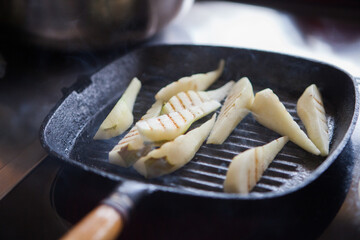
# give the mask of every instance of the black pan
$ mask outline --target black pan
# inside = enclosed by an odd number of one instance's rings
[[[150,210],[155,214],[164,213],[173,216],[164,220],[167,224],[165,239],[170,235],[174,238],[206,238],[213,237],[244,239],[260,238],[281,239],[300,239],[316,237],[335,215],[346,195],[350,181],[353,164],[351,145],[346,145],[354,128],[358,113],[357,91],[355,82],[350,75],[330,65],[301,58],[274,53],[245,49],[222,47],[178,45],[166,45],[141,48],[117,60],[90,77],[81,78],[68,92],[47,117],[42,126],[41,139],[44,148],[52,155],[66,162],[119,182],[119,186],[103,203],[117,210],[125,221],[131,226],[130,215],[139,216],[133,209]],[[294,144],[289,142],[275,159],[251,193],[247,196],[223,193],[222,186],[229,163],[235,155],[249,148],[265,144],[280,136],[258,124],[251,115],[247,116],[222,146],[203,145],[192,161],[182,168],[170,175],[150,180],[144,178],[131,168],[127,169],[108,163],[107,154],[122,136],[107,141],[96,141],[92,139],[100,124],[112,108],[132,78],[136,76],[142,81],[143,85],[135,105],[134,115],[136,120],[154,103],[154,95],[161,87],[184,76],[214,70],[217,66],[220,59],[225,59],[226,63],[223,75],[210,89],[216,88],[231,80],[237,80],[244,76],[248,77],[253,85],[255,92],[268,87],[274,91],[300,126],[304,128],[296,113],[296,102],[306,87],[313,83],[317,85],[322,93],[331,134],[330,153],[327,158],[311,155]],[[175,219],[184,219],[180,224]],[[146,223],[151,226],[151,221]]]

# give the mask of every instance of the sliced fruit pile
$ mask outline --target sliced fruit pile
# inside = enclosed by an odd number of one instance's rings
[[[211,130],[215,121],[216,113],[212,118],[203,124],[199,127],[192,130],[187,133],[176,138],[172,141],[167,142],[157,149],[151,151],[145,156],[140,158],[134,165],[134,167],[139,173],[148,178],[158,177],[172,172],[178,169],[183,166],[191,160],[207,137]]]
[[[236,82],[231,81],[216,90],[204,91],[220,77],[224,69],[225,62],[221,60],[217,69],[207,73],[201,73],[182,78],[162,88],[155,96],[155,102],[147,112],[109,153],[109,162],[124,167],[133,166],[140,174],[147,178],[157,177],[171,173],[180,168],[190,161],[207,138],[207,144],[222,144],[242,120],[251,112],[257,122],[283,136],[265,145],[247,150],[234,157],[229,167],[224,184],[224,191],[228,193],[238,193],[245,194],[249,193],[259,180],[268,166],[289,140],[311,153],[317,155],[327,156],[329,152],[329,137],[325,111],[320,93],[315,84],[308,87],[299,99],[297,106],[297,112],[307,131],[309,137],[301,129],[288,112],[275,93],[270,89],[265,89],[254,94],[252,85],[249,79],[245,77]],[[101,125],[93,139],[107,139],[119,135],[128,129],[133,123],[132,111],[136,97],[141,87],[140,81],[135,77],[116,105]],[[186,132],[194,122],[215,111],[221,106],[219,115],[216,120],[216,114],[202,125],[186,133]],[[222,108],[220,103],[225,98]]]
[[[109,153],[109,159],[110,163],[116,164],[123,167],[128,167],[132,165],[139,157],[146,153],[147,148],[144,146],[144,142],[138,131],[137,127],[133,127],[119,142]],[[149,118],[157,117],[160,113],[162,108],[163,102],[159,100],[155,102],[152,106],[147,112],[141,119],[142,120],[151,119]]]

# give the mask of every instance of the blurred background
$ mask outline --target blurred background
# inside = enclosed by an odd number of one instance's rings
[[[82,75],[90,75],[128,52],[141,46],[159,44],[200,44],[258,49],[299,56],[329,63],[347,71],[359,82],[360,72],[360,0],[323,0],[219,1],[167,0],[52,0],[0,0],[0,206],[0,239],[56,239],[69,229],[70,225],[77,221],[104,197],[109,194],[116,183],[68,166],[48,156],[40,145],[38,138],[39,128],[44,118],[68,89]],[[360,169],[357,157],[351,188],[341,209],[330,225],[322,231],[320,239],[360,239],[360,207],[357,189]],[[355,150],[360,146],[360,127],[356,126],[351,143]],[[127,234],[124,239],[133,237]]]

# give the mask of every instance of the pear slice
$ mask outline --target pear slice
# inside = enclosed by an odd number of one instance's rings
[[[248,79],[249,78],[244,77],[236,83],[227,97],[222,107],[218,118],[215,124],[207,141],[207,144],[222,144],[227,138],[244,117],[248,114],[254,99],[254,97],[252,85]]]
[[[264,89],[256,94],[251,109],[253,115],[258,122],[264,126],[284,136],[288,136],[289,140],[293,142],[312,154],[318,155],[321,153],[317,148],[307,136],[300,128],[287,111],[285,107],[280,101],[277,95],[275,95],[271,89]]]
[[[329,137],[328,128],[327,124],[325,111],[321,95],[316,85],[312,84],[307,88],[299,99],[297,103],[297,112],[300,118],[304,124],[307,131],[309,137],[320,151],[322,156],[327,156],[329,152]]]
[[[212,100],[217,100],[215,101],[221,102],[228,94],[233,87],[235,83],[234,81],[229,81],[229,82],[225,84],[221,87],[217,89],[206,91],[199,91],[200,96],[205,96]]]
[[[288,137],[281,137],[265,145],[247,150],[235,156],[229,166],[224,183],[224,191],[228,193],[238,193],[245,194],[249,193],[259,180],[264,172],[268,167],[275,157],[281,150],[288,141]]]
[[[124,167],[129,167],[137,160],[142,156],[147,153],[150,149],[149,147],[145,147],[143,140],[136,127],[133,127],[118,143],[109,153],[109,162]],[[145,120],[154,117],[159,116],[160,112],[162,108],[162,101],[156,101],[152,106],[140,120]]]
[[[158,141],[173,140],[178,136],[182,134],[190,127],[192,123],[201,118],[214,111],[220,107],[220,103],[214,100],[211,100],[202,104],[198,106],[194,106],[177,112],[172,112],[168,114],[160,115],[160,116],[137,122],[136,126],[141,135],[143,136],[145,141]]]
[[[213,71],[206,73],[199,73],[188,77],[184,77],[166,86],[159,90],[159,92],[154,96],[158,100],[163,100],[164,102],[168,101],[171,97],[180,92],[185,92],[189,90],[200,91],[205,90],[219,78],[223,71],[225,62],[221,60],[217,69]]]
[[[129,85],[122,96],[108,115],[104,121],[103,121],[94,137],[95,140],[102,139],[108,139],[117,136],[121,134],[129,128],[133,122],[133,116],[132,112],[135,101],[141,87],[141,82],[137,78],[133,78]]]
[[[190,131],[184,135],[178,136],[175,140],[165,143],[161,147],[150,152],[145,156],[141,158],[134,164],[134,168],[142,175],[147,178],[151,178],[158,177],[163,175],[168,174],[180,168],[190,161],[194,156],[208,135],[215,121],[216,113],[212,118],[203,124],[201,126]]]
[[[168,102],[163,106],[162,113],[165,114],[186,109],[193,106],[197,106],[202,104],[205,102],[213,100],[220,101],[227,95],[234,83],[235,82],[231,81],[226,84],[218,89],[205,92],[206,91],[195,91],[191,90],[184,92],[177,93],[177,94],[170,98]]]

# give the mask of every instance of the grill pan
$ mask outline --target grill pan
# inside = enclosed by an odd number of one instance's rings
[[[317,236],[333,217],[340,206],[347,192],[353,164],[351,144],[347,144],[346,151],[342,152],[346,145],[354,128],[358,113],[357,92],[354,80],[350,75],[330,65],[301,58],[274,53],[245,49],[208,46],[174,45],[164,45],[141,48],[122,57],[91,76],[79,78],[78,82],[67,91],[63,99],[58,103],[45,120],[41,129],[41,140],[44,147],[50,154],[66,162],[119,182],[119,186],[102,204],[116,209],[121,216],[121,220],[131,225],[130,216],[138,216],[136,209],[153,208],[154,212],[167,210],[187,220],[177,227],[170,227],[173,237],[203,238],[220,236],[225,239],[238,238],[250,239],[267,237],[279,239],[293,238],[300,239]],[[275,92],[298,124],[304,128],[296,113],[296,102],[306,87],[313,83],[317,85],[322,93],[331,137],[330,153],[327,158],[312,155],[290,142],[280,152],[251,193],[247,196],[223,193],[222,186],[228,166],[235,155],[249,148],[262,145],[280,137],[276,133],[259,125],[250,114],[240,123],[223,145],[203,145],[192,161],[173,174],[150,180],[144,178],[131,168],[127,169],[108,163],[107,154],[123,135],[110,140],[94,141],[92,138],[101,123],[110,111],[132,78],[136,76],[142,81],[143,85],[134,108],[134,116],[137,121],[154,102],[154,95],[162,87],[182,77],[201,72],[207,72],[216,68],[220,59],[226,60],[224,72],[220,78],[210,89],[214,89],[231,80],[237,80],[244,76],[249,78],[256,92],[268,87]],[[195,232],[184,231],[182,226],[189,226],[190,222],[192,227],[197,226]],[[197,216],[207,216],[201,224],[197,223]],[[192,127],[199,126],[205,119]]]

